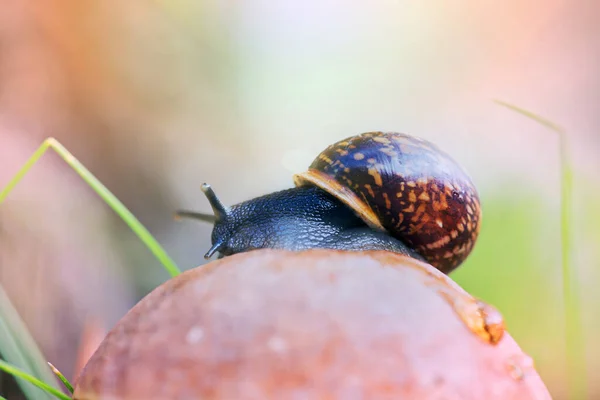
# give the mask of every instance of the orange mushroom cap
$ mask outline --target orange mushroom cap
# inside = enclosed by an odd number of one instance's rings
[[[139,302],[109,333],[83,370],[76,385],[74,399],[148,400],[157,399],[382,399],[551,399],[531,360],[504,329],[501,315],[492,307],[470,296],[447,276],[429,265],[404,256],[383,252],[352,252],[325,250],[294,252],[279,250],[258,250],[227,257],[188,271],[164,283]]]

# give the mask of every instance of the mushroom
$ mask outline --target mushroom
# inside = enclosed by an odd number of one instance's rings
[[[75,400],[232,399],[502,399],[551,399],[550,394],[535,369],[532,360],[504,329],[502,317],[496,309],[471,296],[448,277],[430,265],[408,257],[383,251],[361,252],[322,250],[295,252],[280,250],[256,250],[223,258],[187,271],[156,288],[128,312],[107,335],[79,375],[74,394]]]

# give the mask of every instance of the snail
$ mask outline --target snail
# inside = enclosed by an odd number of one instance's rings
[[[116,399],[233,398],[240,399],[297,397],[342,399],[351,396],[363,398],[458,398],[465,399],[552,398],[529,357],[506,331],[500,311],[470,295],[445,274],[466,259],[478,235],[480,216],[478,195],[470,179],[451,158],[429,142],[396,133],[369,132],[336,143],[322,152],[305,172],[294,176],[295,187],[255,198],[230,207],[224,206],[207,183],[202,186],[215,215],[184,211],[176,214],[214,223],[208,259],[218,251],[220,260],[183,272],[152,291],[118,322],[93,354],[78,377],[73,395],[74,400]]]
[[[431,142],[404,133],[376,131],[359,134],[336,142],[320,153],[305,172],[293,176],[295,187],[261,196],[226,208],[209,185],[203,184],[202,189],[212,207],[214,215],[182,210],[175,214],[179,217],[190,217],[213,223],[212,246],[204,256],[208,259],[218,252],[219,258],[261,248],[300,250],[323,248],[355,251],[384,250],[409,256],[428,263],[446,274],[458,267],[472,251],[480,230],[481,212],[478,192],[470,177],[457,162]]]

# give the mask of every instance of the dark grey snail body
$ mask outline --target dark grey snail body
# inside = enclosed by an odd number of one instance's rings
[[[324,248],[353,251],[382,250],[403,254],[427,262],[445,273],[449,273],[461,264],[470,253],[479,233],[481,214],[478,194],[469,177],[453,159],[430,142],[407,135],[393,132],[368,132],[336,142],[319,154],[306,172],[294,176],[295,188],[269,194],[226,208],[206,183],[202,188],[213,209],[214,216],[181,210],[178,215],[200,219],[214,224],[212,235],[212,246],[204,257],[209,258],[217,251],[221,257],[262,248],[286,249],[296,251],[314,248]]]
[[[213,222],[212,247],[204,256],[209,259],[216,251],[223,257],[242,252],[263,248],[285,249],[297,251],[315,248],[324,248],[346,250],[384,250],[407,255],[423,260],[421,256],[400,241],[383,232],[371,229],[349,208],[329,194],[316,187],[298,187],[271,193],[227,208],[220,203],[209,185],[205,184],[201,187],[213,207],[215,217],[189,212],[179,212],[180,216],[195,217]]]

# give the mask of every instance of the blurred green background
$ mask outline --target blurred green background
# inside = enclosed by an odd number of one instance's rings
[[[564,322],[560,260],[560,179],[558,139],[553,132],[492,102],[497,97],[546,116],[567,129],[575,174],[572,217],[574,236],[573,258],[582,302],[590,396],[600,399],[600,345],[593,339],[600,326],[600,223],[600,113],[600,27],[595,20],[600,11],[598,2],[547,0],[489,2],[395,1],[353,2],[330,0],[320,2],[210,1],[25,0],[4,4],[0,16],[0,186],[4,186],[47,135],[57,137],[149,228],[180,266],[187,269],[204,263],[202,256],[209,246],[211,227],[199,223],[173,221],[172,212],[179,207],[210,211],[198,187],[209,182],[228,205],[292,185],[291,174],[304,169],[318,152],[336,140],[369,130],[398,130],[432,140],[463,164],[480,189],[484,216],[480,239],[471,257],[452,277],[471,293],[497,306],[504,314],[510,332],[533,360],[556,400],[566,397]],[[48,154],[0,207],[0,281],[49,359],[70,378],[77,372],[77,349],[86,326],[97,320],[107,330],[142,296],[168,278],[156,260],[104,203],[56,155]]]

